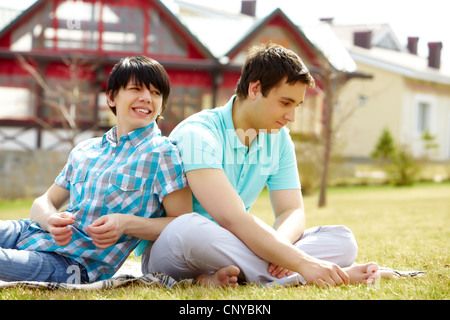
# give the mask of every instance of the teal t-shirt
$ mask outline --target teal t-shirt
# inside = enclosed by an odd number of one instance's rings
[[[266,185],[269,190],[299,189],[300,185],[294,145],[287,128],[283,128],[277,133],[273,134],[260,132],[249,148],[240,142],[236,133],[232,119],[233,96],[225,106],[202,111],[189,117],[179,124],[172,132],[170,136],[175,142],[180,152],[185,171],[209,168],[222,169],[241,198],[247,211],[248,211]],[[212,218],[193,195],[193,210],[198,213],[212,220]]]

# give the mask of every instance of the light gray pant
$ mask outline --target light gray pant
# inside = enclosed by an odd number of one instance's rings
[[[255,255],[244,243],[233,234],[210,220],[196,213],[182,215],[170,223],[155,242],[147,247],[142,256],[142,270],[143,274],[154,272],[162,272],[169,275],[177,280],[195,278],[202,274],[213,273],[224,266],[236,265],[240,270],[239,280],[266,285],[274,284],[281,285],[292,285],[305,284],[304,279],[297,273],[279,279],[270,275],[267,270],[269,263]],[[294,244],[299,249],[316,258],[332,262],[343,268],[353,264],[357,255],[357,245],[353,234],[346,226],[320,226],[305,230],[301,239]]]

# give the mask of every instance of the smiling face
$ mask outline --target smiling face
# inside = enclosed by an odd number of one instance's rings
[[[166,107],[170,91],[170,84],[169,77],[163,66],[155,60],[141,55],[122,58],[119,62],[115,64],[109,76],[106,90],[107,94],[107,102],[111,110],[117,117],[117,132],[119,139],[121,135],[148,125],[154,121],[158,122],[162,118],[160,114]]]
[[[120,88],[115,97],[111,99],[111,95],[109,91],[108,96],[108,103],[111,107],[115,107],[117,119],[117,131],[118,139],[122,135],[148,125],[154,121],[161,112],[163,100],[162,93],[151,84],[148,89],[145,85],[138,85],[134,80],[130,80],[124,88]]]

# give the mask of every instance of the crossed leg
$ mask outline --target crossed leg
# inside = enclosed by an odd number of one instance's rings
[[[196,278],[197,283],[207,286],[213,286],[217,287],[222,286],[238,286],[238,276],[240,272],[238,267],[231,265],[230,266],[224,267],[211,274],[205,274],[201,275]],[[377,271],[378,267],[375,263],[371,262],[366,264],[355,264],[349,267],[343,269],[349,276],[349,284],[357,284],[362,283],[373,284],[381,277]]]
[[[270,275],[268,271],[269,263],[258,257],[251,251],[236,237],[232,233],[206,218],[194,213],[181,216],[169,224],[154,244],[148,257],[143,259],[143,272],[163,272],[177,279],[195,278],[199,283],[211,286],[237,285],[239,279],[244,281],[266,285],[274,283],[281,285],[289,285],[306,284],[305,280],[297,273],[279,279]],[[357,254],[356,240],[350,230],[342,226],[323,226],[306,230],[303,237],[294,245],[313,257],[335,263],[348,273],[351,284],[371,282],[376,280],[378,267],[375,263],[361,264],[354,264]]]

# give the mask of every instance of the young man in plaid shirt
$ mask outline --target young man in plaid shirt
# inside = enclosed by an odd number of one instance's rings
[[[46,193],[34,201],[29,219],[14,221],[0,221],[0,281],[32,281],[67,282],[71,281],[90,282],[106,279],[114,275],[131,252],[142,239],[155,240],[173,217],[192,211],[192,200],[177,148],[166,138],[161,136],[157,123],[166,105],[170,90],[169,76],[158,62],[143,56],[121,59],[114,67],[109,78],[107,88],[107,102],[117,118],[117,125],[102,136],[82,142],[73,149],[63,170]],[[79,270],[79,279],[73,279],[73,270]],[[68,206],[64,211],[58,212],[68,200]]]

